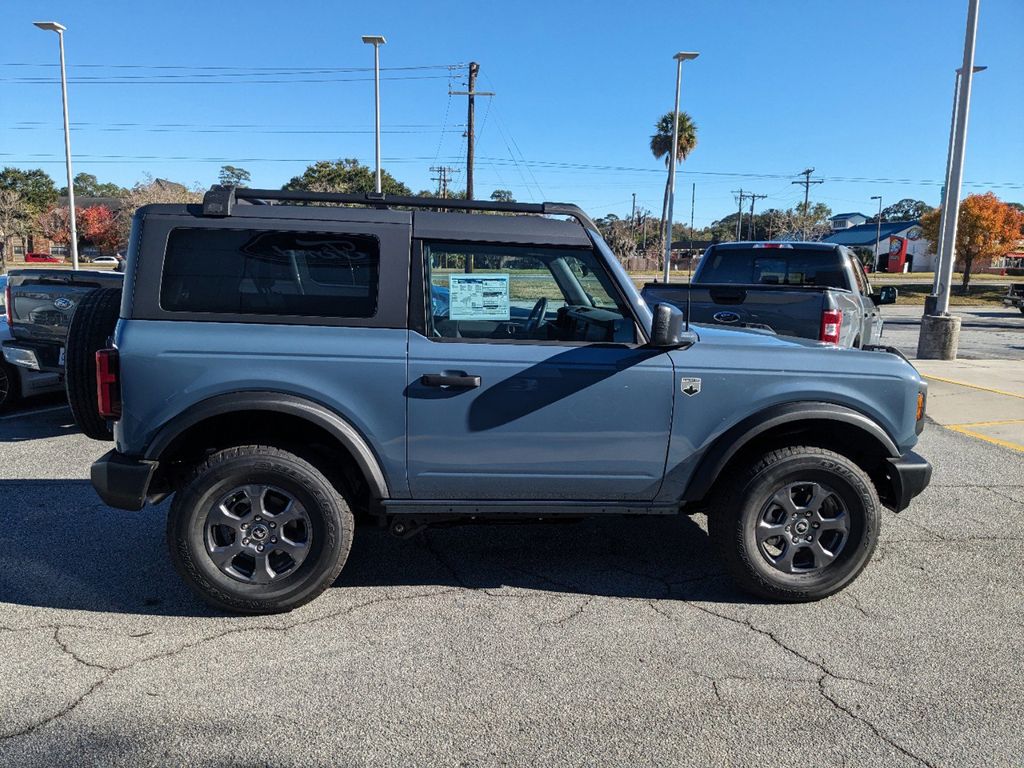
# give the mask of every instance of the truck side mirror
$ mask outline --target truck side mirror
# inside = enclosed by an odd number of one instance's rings
[[[891,286],[883,287],[877,294],[872,294],[871,298],[876,306],[891,304],[896,303],[898,296],[898,288]]]
[[[660,348],[673,348],[681,346],[684,342],[683,335],[683,314],[676,306],[666,303],[658,303],[652,310],[653,318],[650,342],[650,346]]]

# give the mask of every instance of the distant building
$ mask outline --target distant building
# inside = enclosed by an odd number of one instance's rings
[[[879,230],[877,223],[865,221],[854,225],[835,228],[830,234],[823,237],[822,241],[840,244],[852,248],[866,248],[874,254],[874,261],[877,266],[879,256],[889,254],[890,238],[905,238],[907,242],[907,253],[908,271],[921,272],[935,271],[936,257],[934,246],[924,237],[918,220],[896,222],[883,222]],[[838,218],[862,216],[861,214],[843,214],[832,218],[833,223]]]
[[[866,223],[869,218],[862,213],[856,212],[854,213],[843,213],[832,216],[829,220],[833,231],[844,230]]]

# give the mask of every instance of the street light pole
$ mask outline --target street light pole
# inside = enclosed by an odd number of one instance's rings
[[[876,231],[876,245],[874,251],[874,261],[873,268],[877,270],[878,262],[880,239],[880,226],[881,222],[882,200],[882,196],[871,196],[872,201],[878,199],[878,213],[876,221],[877,222]]]
[[[696,59],[700,54],[696,52],[679,52],[673,57],[677,63],[677,71],[673,119],[672,142],[670,149],[669,166],[669,192],[666,213],[664,253],[664,272],[663,279],[666,284],[670,281],[671,255],[672,247],[672,224],[674,200],[676,165],[676,158],[678,142],[680,103],[681,73],[683,61]]]
[[[73,175],[70,140],[67,86],[63,33],[67,28],[57,22],[34,22],[35,26],[43,30],[56,32],[58,36],[62,95],[63,121],[65,144],[66,167],[70,230],[70,247],[73,270],[78,270],[79,266],[75,204],[73,184]]]
[[[963,59],[960,81],[957,97],[953,149],[950,159],[949,183],[944,197],[942,216],[943,224],[939,249],[940,259],[935,303],[933,314],[923,316],[918,346],[918,358],[951,360],[956,358],[960,325],[960,318],[949,315],[948,310],[954,258],[968,121],[974,70],[974,59],[978,20],[979,0],[968,0],[968,7]]]
[[[364,43],[373,45],[374,51],[374,83],[375,105],[375,192],[380,193],[382,189],[380,112],[380,81],[379,46],[387,43],[386,39],[379,35],[365,35],[361,38]]]
[[[956,128],[957,106],[962,69],[958,68],[955,72],[954,94],[948,145],[946,170],[940,203],[940,209],[944,210],[946,197],[950,182],[954,141]],[[937,263],[934,276],[932,295],[937,297],[940,272]],[[937,250],[942,242],[946,224],[945,216],[940,217],[939,240],[937,244]],[[988,66],[974,66],[972,72],[977,73],[985,70]],[[941,253],[937,253],[937,262],[941,262]]]

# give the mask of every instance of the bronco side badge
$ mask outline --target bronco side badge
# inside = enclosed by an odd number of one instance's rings
[[[681,378],[681,389],[682,393],[688,396],[693,396],[700,393],[701,389],[701,378]]]

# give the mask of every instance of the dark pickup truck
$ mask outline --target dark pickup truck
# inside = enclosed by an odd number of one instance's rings
[[[1010,285],[1007,295],[1003,300],[1004,306],[1011,307],[1016,307],[1024,315],[1024,283],[1015,283]]]
[[[897,293],[892,286],[873,293],[859,261],[849,249],[835,244],[803,242],[740,242],[711,245],[704,254],[689,284],[648,283],[643,290],[643,298],[651,305],[661,302],[671,303],[685,310],[689,298],[690,319],[696,323],[768,330],[780,335],[808,338],[846,347],[860,348],[880,343],[883,322],[877,306],[895,302]]]

